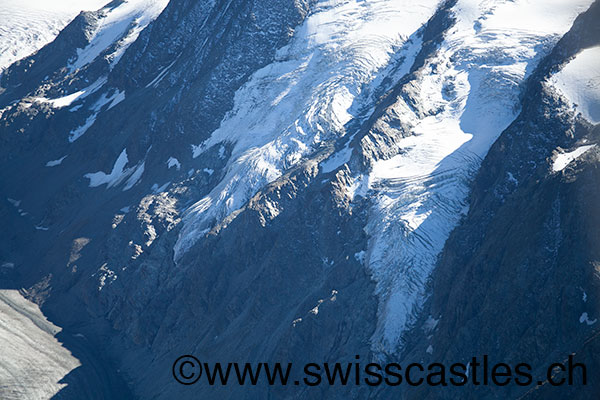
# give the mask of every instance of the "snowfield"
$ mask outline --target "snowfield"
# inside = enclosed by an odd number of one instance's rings
[[[35,52],[48,43],[52,41],[67,24],[83,10],[96,10],[110,1],[106,0],[0,0],[0,71],[19,59],[26,57]]]
[[[600,123],[600,46],[589,48],[582,51],[557,73],[550,78],[550,82],[570,103],[572,107],[591,123],[595,124]]]

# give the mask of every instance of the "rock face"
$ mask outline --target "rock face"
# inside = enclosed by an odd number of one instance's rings
[[[123,398],[391,398],[547,398],[558,395],[584,399],[598,392],[597,380],[586,387],[461,387],[431,388],[373,388],[366,386],[237,386],[179,385],[171,376],[171,364],[180,355],[193,354],[204,362],[354,362],[356,354],[363,360],[461,362],[484,353],[502,362],[529,362],[541,377],[546,366],[573,353],[588,364],[588,375],[600,370],[596,318],[600,318],[600,220],[595,205],[599,189],[599,129],[592,115],[578,112],[595,100],[575,105],[557,75],[583,52],[600,46],[599,2],[579,0],[569,5],[534,6],[527,2],[426,1],[402,4],[390,1],[354,2],[243,0],[138,0],[111,2],[98,11],[81,13],[48,46],[4,70],[0,79],[0,220],[4,228],[0,244],[0,277],[22,288],[66,334],[81,333],[95,356],[80,360],[112,371],[104,381],[128,383]],[[74,374],[57,397],[74,398],[87,392],[84,376]],[[507,15],[531,14],[529,30]],[[65,342],[77,350],[83,344]]]

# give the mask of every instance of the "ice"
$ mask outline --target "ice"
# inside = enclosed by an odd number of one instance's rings
[[[577,111],[586,119],[591,123],[596,124],[600,122],[600,46],[583,50],[571,60],[557,73],[550,78],[550,83],[557,88],[560,93],[565,96]]]
[[[14,62],[31,54],[53,40],[64,27],[82,10],[95,10],[105,5],[109,0],[0,0],[0,70],[7,67]]]
[[[2,348],[2,355],[0,359],[0,398],[7,400],[34,399],[50,399],[67,385],[61,381],[64,377],[82,364],[54,337],[62,329],[47,321],[37,305],[28,301],[16,290],[0,290],[0,341]]]
[[[60,165],[62,162],[67,156],[67,155],[64,156],[59,159],[46,162],[46,167],[52,167]]]
[[[562,171],[566,166],[592,148],[597,145],[585,145],[579,147],[571,152],[563,153],[558,154],[555,159],[552,165],[552,170],[555,172]]]
[[[552,46],[570,27],[576,16],[590,5],[591,0],[536,2],[524,0],[491,2],[475,0],[459,0],[453,8],[456,22],[447,34],[431,64],[415,81],[417,103],[425,112],[425,116],[415,113],[409,105],[403,107],[400,116],[411,129],[413,135],[400,140],[401,153],[390,159],[376,162],[367,181],[375,201],[366,230],[370,237],[366,259],[377,285],[376,293],[379,297],[378,325],[372,340],[373,349],[383,353],[396,351],[402,344],[402,334],[410,325],[426,297],[425,286],[447,238],[467,208],[469,183],[492,144],[517,115],[522,83]]]
[[[406,0],[395,1],[385,0],[362,1],[356,0],[322,1],[315,5],[314,10],[297,30],[290,43],[277,52],[276,61],[254,73],[247,83],[235,93],[233,109],[209,139],[193,147],[194,158],[213,146],[228,142],[233,145],[224,178],[207,197],[199,201],[189,209],[176,248],[176,258],[186,251],[215,220],[220,220],[239,208],[262,187],[280,177],[284,171],[298,163],[305,156],[315,150],[322,141],[335,139],[345,135],[345,125],[369,97],[360,98],[363,88],[373,82],[379,72],[387,67],[394,53],[407,43],[407,39],[417,31],[435,12],[438,0],[426,0],[418,2]]]

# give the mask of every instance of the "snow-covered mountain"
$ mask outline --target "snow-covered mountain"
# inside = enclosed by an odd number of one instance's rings
[[[586,240],[573,267],[586,272],[598,262],[596,224],[577,232],[563,230],[578,225],[558,211],[553,220],[541,215],[527,227],[507,234],[499,215],[519,215],[528,194],[550,209],[584,209],[593,192],[552,202],[544,190],[552,185],[560,194],[572,179],[594,183],[600,110],[600,35],[594,22],[600,6],[592,0],[561,1],[403,0],[170,0],[117,0],[110,2],[0,3],[0,37],[1,63],[10,64],[0,75],[0,218],[7,229],[0,246],[1,278],[18,285],[68,332],[75,327],[95,346],[111,349],[100,362],[119,372],[139,398],[168,398],[192,394],[161,374],[179,354],[198,353],[208,361],[289,359],[295,361],[363,359],[416,359],[471,349],[486,351],[485,335],[470,333],[494,321],[483,301],[470,303],[468,288],[489,292],[490,305],[507,291],[503,276],[484,284],[490,274],[474,279],[493,266],[509,275],[526,268],[543,248],[567,260],[571,250],[561,247],[567,238],[581,234]],[[588,287],[585,312],[590,322],[599,315],[597,282],[583,272],[563,285]],[[219,398],[254,397],[238,388],[201,388],[193,394]],[[588,338],[585,324],[572,341],[559,342],[557,355]],[[365,397],[368,387],[327,392],[334,397]],[[313,392],[271,389],[276,396],[315,397]],[[451,338],[459,320],[471,325],[476,319],[480,325]],[[510,331],[510,338],[526,343],[539,335]],[[523,273],[515,286],[529,288],[537,278]],[[527,312],[542,310],[537,289]],[[71,391],[85,390],[85,382],[73,380]],[[524,330],[529,322],[525,317],[511,322]],[[507,346],[494,348],[494,355],[511,354]],[[514,263],[497,255],[514,252]],[[525,250],[516,245],[536,236]],[[536,361],[545,362],[547,355],[531,354]],[[564,316],[549,315],[557,326]],[[389,393],[381,389],[373,395],[385,398]],[[513,306],[498,304],[500,314]],[[79,14],[80,8],[99,9]]]
[[[20,59],[30,55],[53,40],[64,27],[82,10],[96,10],[106,4],[108,0],[64,0],[54,1],[32,0],[1,0],[0,5],[0,69],[4,69],[14,62]]]

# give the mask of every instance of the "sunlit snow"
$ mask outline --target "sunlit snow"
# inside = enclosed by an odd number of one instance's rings
[[[92,61],[101,54],[110,46],[116,43],[116,50],[111,54],[106,56],[112,67],[118,62],[124,51],[137,37],[141,31],[146,26],[159,15],[170,0],[128,0],[114,7],[109,4],[102,10],[106,14],[99,19],[96,29],[88,34],[89,45],[82,49],[78,49],[76,58],[69,66],[71,70],[79,69]]]
[[[283,171],[299,162],[323,141],[346,135],[344,126],[362,106],[356,103],[364,86],[372,82],[380,71],[387,66],[393,54],[406,44],[407,39],[432,16],[439,0],[412,1],[408,0],[395,1],[383,0],[364,1],[348,0],[344,1],[319,1],[310,16],[298,29],[290,44],[279,50],[276,61],[256,72],[236,94],[234,108],[208,140],[193,147],[193,156],[197,156],[207,149],[222,142],[234,143],[224,179],[204,198],[191,207],[176,247],[176,258],[183,253],[215,219],[219,220],[240,207],[263,186],[281,176]]]
[[[600,46],[585,49],[581,52],[557,73],[550,78],[550,82],[568,99],[576,110],[581,113],[584,118],[594,124],[600,123]]]
[[[67,154],[59,159],[48,161],[46,164],[47,167],[52,167],[60,165],[67,156]]]
[[[378,327],[373,337],[373,348],[383,352],[393,351],[401,343],[402,335],[427,295],[424,288],[447,238],[467,209],[466,201],[470,182],[491,145],[517,115],[521,85],[542,57],[570,27],[576,16],[590,6],[591,0],[567,1],[534,1],[523,0],[491,2],[475,0],[459,0],[453,9],[457,19],[425,73],[416,80],[419,104],[431,114],[421,118],[408,107],[403,108],[402,118],[413,127],[413,136],[400,140],[401,153],[394,158],[376,163],[368,180],[370,188],[377,199],[367,229],[371,238],[367,258],[377,284],[377,293],[380,297]]]
[[[562,171],[568,164],[582,155],[587,151],[596,146],[594,145],[585,145],[579,147],[571,152],[563,153],[558,154],[555,159],[553,163],[552,168],[554,172]]]
[[[0,0],[0,70],[8,66],[12,63],[33,53],[54,39],[63,28],[82,10],[95,10],[106,4],[110,0]]]
[[[415,99],[425,114],[416,112],[408,105],[398,114],[412,129],[412,135],[400,141],[400,155],[376,163],[368,176],[356,176],[348,191],[352,196],[372,190],[374,202],[366,230],[370,238],[364,259],[376,282],[379,299],[378,326],[372,339],[373,349],[383,352],[393,351],[401,342],[401,336],[425,297],[424,287],[447,237],[467,209],[469,183],[491,145],[517,115],[522,84],[540,60],[570,27],[576,16],[590,6],[591,0],[561,1],[499,1],[459,0],[453,9],[457,22],[448,31],[436,55],[414,81]],[[290,44],[279,50],[276,61],[256,72],[236,94],[234,107],[209,139],[192,147],[194,157],[224,142],[232,143],[232,152],[222,181],[206,196],[189,209],[175,249],[176,259],[200,238],[211,225],[243,206],[252,195],[312,152],[324,141],[345,136],[346,123],[373,100],[364,93],[366,87],[382,81],[391,72],[389,62],[404,54],[406,64],[399,70],[406,73],[420,45],[417,36],[406,42],[432,15],[438,1],[347,1],[320,1],[313,12],[296,32]],[[322,164],[322,171],[329,172],[346,162],[351,152],[345,147]]]

